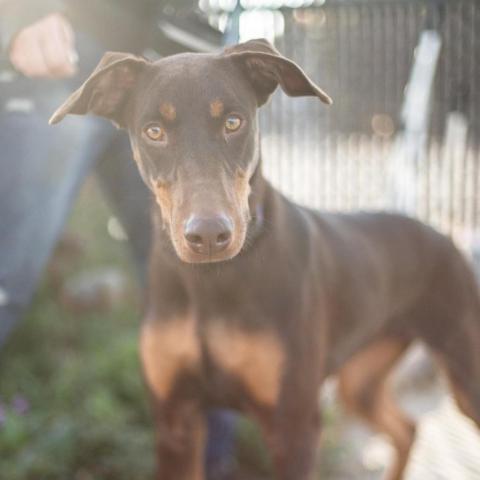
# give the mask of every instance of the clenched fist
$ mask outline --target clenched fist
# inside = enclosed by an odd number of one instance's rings
[[[28,77],[47,78],[63,78],[72,76],[76,73],[78,56],[75,49],[75,40],[72,28],[68,20],[61,13],[52,13],[19,31],[12,40],[9,51],[10,61],[16,70]]]

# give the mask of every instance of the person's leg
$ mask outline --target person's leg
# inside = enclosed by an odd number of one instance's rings
[[[49,117],[96,66],[104,50],[88,36],[80,33],[76,36],[79,55],[79,74],[68,80],[56,80],[29,79],[8,70],[8,61],[0,60],[0,348],[28,305],[35,289],[38,279],[61,232],[67,215],[83,180],[92,167],[95,160],[110,142],[110,137],[116,130],[106,122],[92,117],[86,118],[71,117],[60,125],[53,127],[48,124]]]
[[[32,80],[19,76],[13,78],[5,71],[0,74],[0,302],[0,347],[29,303],[40,275],[63,227],[65,219],[79,186],[92,165],[93,160],[98,154],[94,151],[101,148],[103,131],[111,127],[97,119],[70,118],[62,125],[54,128],[48,125],[48,118],[58,105],[66,98],[72,87],[64,82],[37,80]]]
[[[207,416],[208,440],[205,455],[207,474],[207,480],[225,480],[230,479],[235,469],[236,434],[238,423],[237,417],[233,412],[222,410],[214,410]]]

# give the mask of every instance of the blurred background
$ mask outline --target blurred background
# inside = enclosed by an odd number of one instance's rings
[[[158,17],[157,32],[163,43],[182,44],[186,50],[192,42],[205,52],[222,44],[266,36],[285,55],[295,60],[335,101],[329,108],[308,98],[290,99],[278,90],[261,114],[264,167],[268,178],[293,200],[312,207],[331,210],[394,209],[416,216],[451,236],[473,261],[480,256],[480,5],[477,0],[202,0],[198,2],[164,2]],[[0,480],[56,479],[97,480],[150,478],[153,470],[153,434],[137,356],[137,339],[141,300],[125,247],[127,236],[100,193],[98,184],[92,177],[86,181],[71,218],[53,256],[29,314],[0,353]],[[421,421],[419,434],[407,476],[408,480],[474,480],[480,478],[480,437],[470,421],[461,416],[446,393],[444,381],[420,346],[415,346],[396,373],[394,381],[403,406]],[[328,479],[378,479],[391,457],[389,443],[344,414],[335,400],[335,380],[330,381],[320,396],[327,413],[319,470]],[[268,463],[254,427],[242,421],[238,433],[237,461],[252,474],[246,478],[268,478]],[[146,55],[152,58],[162,54],[153,41]],[[198,20],[193,41],[188,26],[192,15]]]

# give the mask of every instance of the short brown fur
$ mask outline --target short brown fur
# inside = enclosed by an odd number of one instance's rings
[[[140,173],[161,207],[152,209],[154,232],[149,281],[146,324],[142,330],[141,348],[146,380],[152,395],[158,435],[158,480],[202,479],[203,425],[206,409],[222,406],[235,408],[258,419],[269,447],[276,480],[308,480],[313,475],[320,425],[318,391],[326,376],[339,374],[340,390],[347,406],[379,431],[389,435],[397,451],[396,462],[389,471],[390,480],[402,478],[415,428],[397,407],[386,383],[389,373],[412,340],[422,340],[443,363],[463,412],[480,422],[480,297],[473,272],[452,241],[421,222],[393,213],[334,214],[314,211],[290,202],[263,177],[256,108],[264,104],[279,85],[290,96],[309,96],[331,105],[331,99],[298,66],[260,38],[231,47],[217,54],[181,54],[152,63],[129,54],[108,52],[90,77],[53,115],[51,124],[70,114],[96,113],[128,130]],[[158,105],[175,105],[175,117],[161,142],[145,141],[143,131],[158,114]],[[221,108],[211,108],[210,99],[222,99],[224,115],[233,114],[240,118],[240,127],[230,133],[215,116]],[[172,107],[162,112],[166,121],[174,118]]]

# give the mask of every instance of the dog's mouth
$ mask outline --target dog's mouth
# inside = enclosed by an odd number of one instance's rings
[[[198,264],[217,263],[227,261],[232,259],[237,256],[240,251],[241,251],[241,247],[236,249],[231,249],[230,251],[220,254],[199,254],[189,251],[186,249],[179,249],[175,247],[176,252],[178,256],[183,262],[193,264]]]

